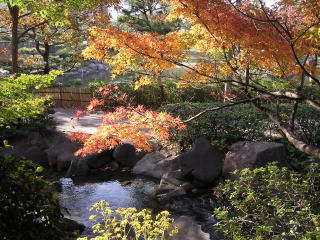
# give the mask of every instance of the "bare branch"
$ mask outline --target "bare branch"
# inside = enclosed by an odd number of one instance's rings
[[[259,98],[255,98],[251,99],[248,99],[236,102],[235,102],[221,106],[217,107],[209,108],[203,111],[188,119],[183,121],[183,123],[188,123],[197,119],[201,117],[206,114],[206,113],[215,111],[220,110],[225,108],[230,107],[241,104],[257,101],[258,99]]]

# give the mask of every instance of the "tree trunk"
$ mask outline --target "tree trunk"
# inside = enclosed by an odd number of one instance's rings
[[[50,44],[49,46],[48,42],[44,42],[44,48],[43,59],[45,63],[44,72],[46,74],[48,74],[50,71],[50,64],[49,60],[50,52]]]
[[[290,142],[299,150],[307,154],[317,158],[320,158],[320,148],[315,146],[310,145],[306,143],[301,139],[295,135],[295,134],[292,130],[291,132],[290,126],[287,126],[283,123],[281,121],[278,116],[268,109],[264,107],[257,103],[253,102],[252,104],[259,110],[267,114],[268,117],[274,122],[275,122],[284,134],[288,140]]]
[[[165,95],[164,86],[160,77],[158,77],[157,80],[158,85],[160,89],[160,98],[161,102],[164,102],[165,100]]]
[[[226,79],[224,93],[223,102],[229,102],[229,97],[232,90],[232,78],[231,76],[227,76],[227,81]]]
[[[11,17],[12,24],[11,29],[12,38],[11,39],[11,44],[12,64],[12,74],[18,74],[19,70],[18,59],[18,53],[19,45],[18,47],[19,41],[18,31],[19,17],[19,8],[16,6],[11,6],[9,3],[8,6]]]

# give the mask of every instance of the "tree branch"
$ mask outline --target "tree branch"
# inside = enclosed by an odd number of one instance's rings
[[[236,102],[235,102],[221,106],[217,107],[209,108],[201,112],[190,118],[186,120],[182,121],[182,123],[188,123],[201,117],[206,114],[206,113],[215,111],[220,110],[225,108],[230,107],[241,104],[253,102],[257,101],[260,98],[254,98],[252,99],[248,99]]]

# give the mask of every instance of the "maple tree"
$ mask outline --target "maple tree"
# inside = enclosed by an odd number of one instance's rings
[[[173,128],[180,130],[184,129],[184,125],[180,118],[176,118],[164,112],[157,112],[145,109],[142,105],[136,107],[131,104],[127,94],[121,92],[118,86],[114,86],[110,84],[99,88],[98,91],[100,98],[92,99],[89,105],[85,111],[77,111],[77,118],[79,119],[81,115],[102,109],[106,101],[113,101],[118,102],[123,105],[115,108],[105,114],[102,118],[102,125],[100,126],[95,134],[77,133],[72,134],[69,136],[72,140],[81,142],[85,145],[75,154],[84,156],[93,153],[100,152],[106,149],[113,149],[117,146],[126,142],[130,142],[136,147],[137,151],[151,151],[152,147],[151,138],[168,139],[170,130]]]
[[[33,29],[49,24],[60,27],[72,24],[70,20],[72,15],[84,11],[89,11],[94,12],[98,6],[116,6],[120,2],[117,0],[75,0],[71,1],[67,0],[60,1],[50,0],[0,0],[0,5],[1,11],[6,17],[0,19],[0,20],[4,21],[4,25],[10,29],[11,37],[11,47],[12,69],[12,74],[17,74],[19,70],[18,54],[19,44],[23,37]],[[35,20],[26,28],[21,30],[21,24],[29,19]]]
[[[116,22],[120,29],[128,32],[145,33],[155,33],[160,35],[164,35],[174,31],[177,31],[182,28],[182,21],[180,20],[170,21],[166,19],[169,11],[169,7],[168,4],[161,0],[145,0],[141,1],[137,0],[128,0],[123,3],[124,6],[121,12],[121,15],[117,17],[117,22]],[[155,79],[160,90],[160,101],[163,102],[166,100],[165,91],[165,86],[161,78],[156,76],[149,76],[146,81],[151,78]],[[137,80],[141,78],[137,83],[136,89],[139,87],[139,82],[142,83],[146,76],[146,72],[131,71]]]
[[[320,111],[318,95],[307,94],[311,87],[318,94],[320,90],[320,82],[317,76],[319,68],[317,61],[320,41],[319,2],[314,0],[296,1],[286,0],[278,1],[272,6],[266,6],[263,0],[246,0],[242,1],[224,0],[168,0],[171,10],[166,19],[173,20],[180,18],[190,23],[190,29],[171,32],[167,34],[126,32],[114,26],[94,27],[91,30],[90,44],[84,52],[85,57],[104,61],[112,65],[114,74],[119,74],[129,71],[146,72],[137,82],[137,86],[148,84],[154,79],[162,77],[163,72],[178,67],[185,70],[178,78],[178,85],[182,87],[197,84],[214,84],[219,87],[229,84],[241,97],[237,98],[229,94],[229,103],[222,107],[209,109],[204,112],[213,111],[240,103],[249,102],[256,108],[265,113],[271,120],[275,122],[284,135],[297,149],[316,157],[320,157],[320,146],[313,146],[302,140],[299,136],[299,126],[294,125],[299,104],[307,104]],[[186,63],[190,56],[190,51],[195,49],[203,56],[193,64]],[[281,110],[281,102],[288,102],[292,104],[292,115],[287,117]],[[109,48],[116,50],[116,54],[110,54]],[[191,120],[204,114],[200,113]]]

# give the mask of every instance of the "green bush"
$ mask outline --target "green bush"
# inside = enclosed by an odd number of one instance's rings
[[[20,160],[13,156],[3,157],[0,152],[0,170],[1,174],[0,183],[0,204],[1,208],[0,215],[0,238],[5,240],[20,239],[32,240],[55,239],[62,239],[65,234],[60,231],[58,227],[58,223],[62,216],[60,212],[59,205],[57,201],[53,199],[53,195],[48,190],[49,183],[36,174],[41,171],[41,167],[38,168],[29,162]]]
[[[267,140],[271,138],[262,134],[265,132],[269,132],[274,129],[274,125],[270,122],[266,120],[266,116],[253,108],[247,104],[240,105],[213,112],[209,112],[200,118],[188,124],[185,130],[172,133],[171,140],[180,143],[181,149],[183,151],[190,149],[195,140],[196,139],[201,136],[205,136],[211,140],[224,151],[226,151],[230,145],[238,141],[245,140]],[[171,104],[161,107],[160,110],[167,112],[176,116],[180,116],[183,119],[187,119],[208,108],[224,105],[222,103],[184,103],[180,104]]]
[[[319,200],[320,196],[320,166],[315,164],[309,166],[305,175],[301,175],[286,168],[279,168],[273,163],[265,167],[252,170],[246,169],[241,171],[239,180],[232,181],[228,180],[223,188],[223,195],[228,201],[228,206],[222,207],[215,210],[215,216],[218,220],[216,226],[219,231],[223,232],[228,239],[241,240],[255,239],[259,240],[280,239],[296,240],[309,239],[320,239],[320,204]]]
[[[265,141],[274,140],[274,135],[282,134],[277,127],[272,121],[268,119],[266,115],[257,110],[249,104],[242,104],[220,110],[219,111],[209,112],[200,118],[188,124],[186,130],[172,133],[172,140],[180,143],[182,150],[189,150],[195,139],[201,136],[206,136],[210,139],[224,151],[227,151],[228,147],[235,142],[244,140],[251,141]],[[306,142],[316,146],[320,146],[320,112],[306,105],[300,104],[297,114],[297,129],[299,134]],[[214,103],[192,103],[170,104],[161,107],[160,110],[167,112],[175,116],[179,116],[183,119],[187,119],[208,108],[217,107],[223,105],[223,103],[216,102]],[[291,109],[287,103],[281,106],[284,113],[289,116]]]
[[[0,78],[0,90],[1,88],[0,97],[0,127],[7,127],[13,124],[19,124],[21,121],[37,117],[45,112],[47,108],[48,104],[48,99],[42,97],[38,95],[33,94],[28,91],[34,88],[39,89],[50,86],[52,82],[58,75],[63,73],[60,71],[53,71],[46,75],[29,75],[23,74],[17,78]]]

